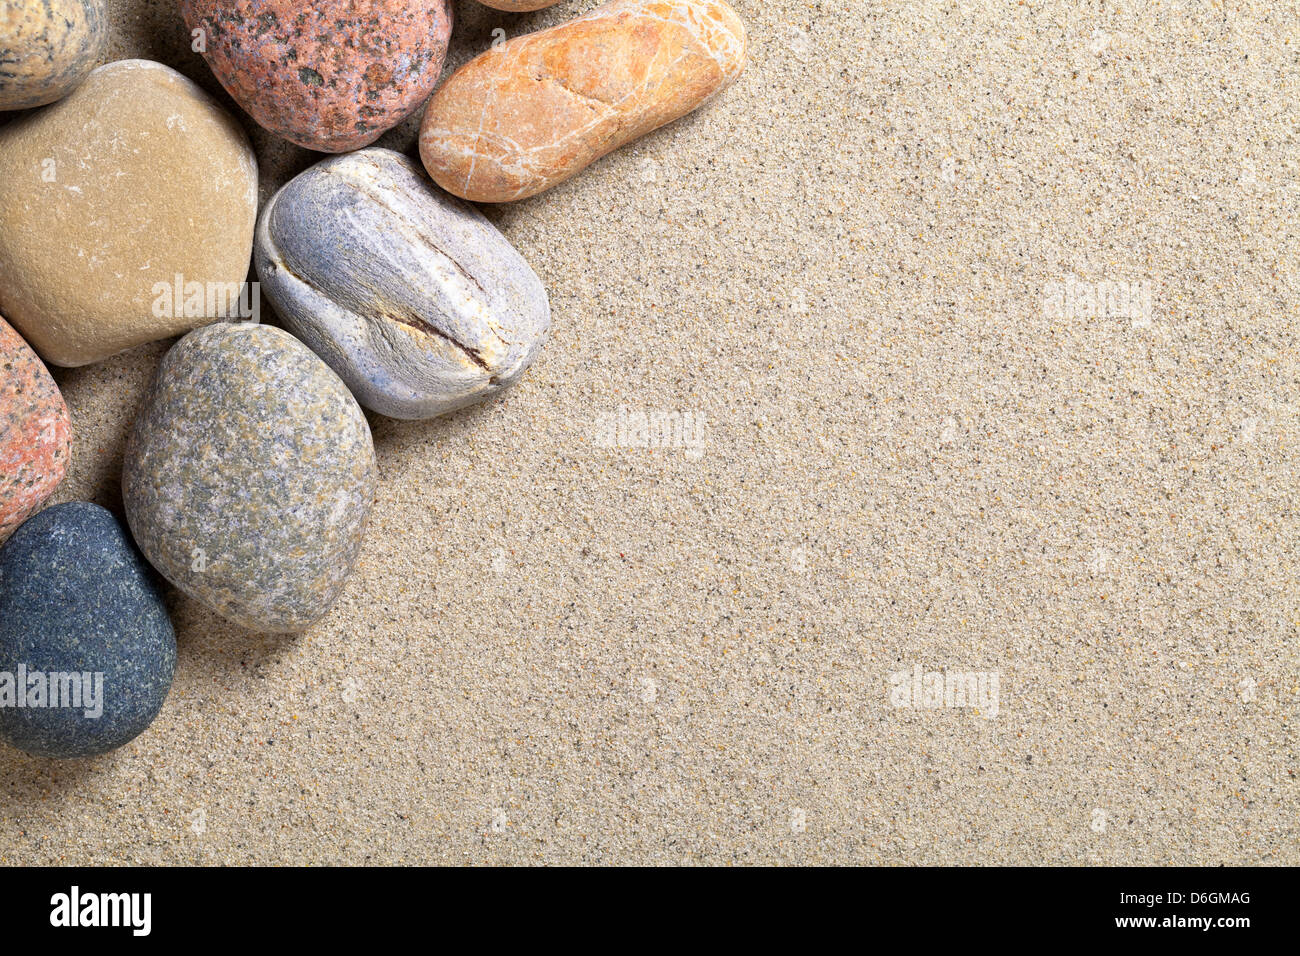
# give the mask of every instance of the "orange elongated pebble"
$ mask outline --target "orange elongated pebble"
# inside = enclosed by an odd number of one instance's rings
[[[481,54],[457,71],[431,98],[420,131],[420,154],[429,173],[442,188],[465,199],[500,203],[531,196],[566,180],[603,155],[690,112],[731,83],[745,66],[746,38],[742,21],[723,0],[612,0],[584,16],[555,27],[513,39]]]

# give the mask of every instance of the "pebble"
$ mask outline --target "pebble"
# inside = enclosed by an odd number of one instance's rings
[[[722,0],[611,0],[585,15],[561,25],[507,41],[484,52],[459,69],[431,98],[422,122],[418,149],[425,165],[436,182],[451,193],[473,201],[502,202],[529,197],[566,180],[612,150],[690,112],[736,79],[746,63],[746,30],[737,15]]]
[[[63,479],[70,455],[70,419],[64,400],[45,366],[15,331],[0,316],[0,544],[47,500]]]
[[[540,351],[549,328],[550,312],[545,287],[523,258],[479,211],[437,189],[416,162],[392,150],[372,148],[320,162],[284,186],[264,208],[255,239],[255,259],[262,289],[288,327],[334,369],[364,406],[392,418],[415,419],[435,416],[494,395],[516,381]]]
[[[261,126],[303,147],[326,152],[344,152],[365,146],[416,110],[429,95],[440,75],[452,25],[451,0],[353,0],[345,4],[267,3],[262,0],[181,0],[181,11],[191,31],[201,31],[202,53],[213,73],[231,95]]]
[[[176,661],[176,642],[155,574],[140,556],[120,522],[107,510],[91,503],[77,502],[54,505],[26,521],[0,549],[0,740],[36,756],[65,758],[91,756],[117,748],[143,733],[161,710],[171,685]],[[51,679],[51,675],[73,675],[79,678]]]
[[[122,60],[97,68],[68,98],[0,128],[0,311],[48,363],[64,366],[86,365],[145,342],[172,336],[232,313],[249,268],[257,198],[257,163],[246,136],[233,119],[191,81],[169,67],[147,60]]]
[[[282,329],[250,323],[218,323],[190,333],[166,354],[143,402],[127,443],[121,484],[128,523],[142,551],[169,581],[193,598],[248,630],[298,632],[323,616],[338,595],[356,559],[375,490],[377,471],[369,425],[342,381],[302,343]]]
[[[82,82],[100,58],[108,33],[104,0],[11,0],[0,7],[0,84],[0,111],[28,109],[45,105],[64,97]]]

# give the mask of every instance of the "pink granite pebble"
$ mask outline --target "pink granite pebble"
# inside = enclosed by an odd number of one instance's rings
[[[19,335],[0,317],[0,542],[4,542],[18,526],[44,504],[64,477],[70,451],[70,423],[67,408],[55,383],[43,363]]]
[[[368,145],[419,107],[432,91],[441,71],[452,24],[450,0],[338,0],[325,4],[296,0],[181,0],[181,11],[193,35],[193,42],[225,89],[261,126],[299,145],[324,152],[346,152]]]

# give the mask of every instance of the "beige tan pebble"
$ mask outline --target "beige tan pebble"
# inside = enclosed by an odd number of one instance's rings
[[[152,340],[169,337],[234,313],[229,293],[237,300],[250,263],[257,196],[257,162],[245,134],[225,110],[187,78],[167,66],[147,60],[122,60],[97,68],[70,97],[0,128],[0,299],[0,311],[48,363],[64,366],[84,365]]]

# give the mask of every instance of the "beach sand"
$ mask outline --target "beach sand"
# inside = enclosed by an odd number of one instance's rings
[[[750,31],[751,63],[736,85],[694,114],[607,157],[570,182],[526,202],[485,210],[540,274],[552,297],[553,335],[537,364],[504,399],[431,422],[371,419],[382,479],[362,557],[339,602],[321,623],[295,638],[248,634],[170,591],[180,655],[172,694],[152,729],[119,751],[90,761],[54,762],[0,750],[0,859],[5,863],[1300,864],[1298,568],[1300,157],[1300,16],[1292,3],[734,2]],[[93,500],[121,514],[119,475],[126,432],[166,342],[56,374],[74,418],[73,465],[55,500]],[[111,59],[138,55],[169,63],[221,98],[250,130],[262,167],[262,198],[319,157],[255,129],[195,55],[173,0],[111,0]],[[578,0],[515,16],[459,0],[449,70],[506,36],[560,22],[596,4]],[[909,707],[915,671],[985,675],[983,706]],[[673,424],[664,447],[644,447],[639,412]],[[379,143],[412,151],[420,112]]]

